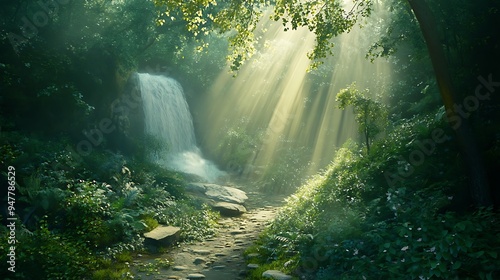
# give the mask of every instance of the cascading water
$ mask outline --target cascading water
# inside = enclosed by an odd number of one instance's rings
[[[225,174],[211,162],[203,158],[200,149],[197,147],[192,118],[183,91],[182,86],[175,80],[171,78],[163,76],[144,73],[138,73],[138,82],[142,98],[145,121],[145,134],[152,140],[148,144],[151,151],[149,156],[152,161],[171,169],[200,176],[209,182],[213,182],[218,178]]]

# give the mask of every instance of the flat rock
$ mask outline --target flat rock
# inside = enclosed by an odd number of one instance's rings
[[[255,269],[259,267],[259,265],[257,264],[253,264],[251,263],[247,265],[247,268],[250,269]]]
[[[260,254],[258,253],[251,253],[246,256],[247,259],[256,258],[260,257]]]
[[[172,244],[178,240],[181,228],[177,227],[161,225],[151,231],[144,234],[146,244],[147,242],[154,246],[167,246]]]
[[[262,277],[267,278],[269,278],[277,280],[292,280],[292,276],[288,275],[285,274],[277,270],[268,270],[264,272],[263,271]]]
[[[187,277],[185,278],[190,279],[204,279],[205,277],[206,276],[200,273],[194,273],[192,274],[187,275]]]
[[[219,202],[212,205],[213,209],[219,211],[222,216],[231,217],[239,216],[240,215],[248,211],[246,209],[243,205],[233,203],[225,202]]]
[[[175,271],[181,271],[189,269],[185,266],[175,266],[171,268]]]
[[[192,250],[192,253],[200,255],[209,255],[211,252],[209,250],[199,249],[196,249]]]

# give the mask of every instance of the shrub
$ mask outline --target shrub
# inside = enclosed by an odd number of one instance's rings
[[[373,144],[370,154],[366,157],[354,143],[348,143],[337,152],[334,160],[323,174],[317,174],[288,199],[286,204],[268,229],[261,236],[256,246],[250,250],[261,254],[266,268],[284,269],[306,279],[495,279],[500,277],[500,216],[492,209],[481,209],[469,213],[463,204],[452,204],[464,189],[465,179],[460,164],[449,164],[456,161],[456,151],[453,145],[436,148],[421,164],[410,166],[408,161],[402,159],[418,147],[417,141],[426,139],[441,124],[428,118],[404,122],[389,134],[390,137]],[[387,180],[385,173],[398,174],[414,168],[399,180]],[[454,212],[456,205],[462,205],[461,212]]]

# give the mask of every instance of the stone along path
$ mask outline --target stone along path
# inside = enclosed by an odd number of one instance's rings
[[[236,217],[221,217],[218,222],[218,228],[215,236],[204,241],[186,244],[182,243],[177,247],[169,248],[167,253],[158,255],[142,255],[135,260],[134,267],[146,267],[157,259],[168,259],[174,262],[170,268],[156,268],[158,271],[147,272],[136,270],[136,279],[205,279],[209,280],[244,279],[249,270],[252,269],[252,265],[247,265],[243,253],[258,237],[260,233],[274,217],[280,205],[284,204],[284,196],[268,196],[255,192],[248,192],[248,200],[245,204],[249,211]]]

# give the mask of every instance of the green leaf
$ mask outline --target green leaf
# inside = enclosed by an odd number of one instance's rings
[[[457,224],[456,225],[455,227],[459,230],[461,231],[465,230],[466,226],[465,227],[465,223],[462,222]]]
[[[453,263],[452,268],[454,270],[456,270],[460,268],[462,264],[460,261],[457,261]]]
[[[448,270],[446,265],[442,263],[440,263],[439,266],[439,270],[444,273],[448,271],[446,270]]]
[[[132,227],[136,230],[139,231],[141,231],[147,228],[147,226],[144,222],[140,221],[136,221],[132,223]]]
[[[438,263],[437,261],[431,261],[431,268],[434,269],[437,267]]]
[[[475,253],[472,255],[476,258],[479,258],[483,256],[485,253],[484,251],[480,251]]]
[[[496,259],[498,257],[498,253],[493,251],[489,251],[487,252],[490,257],[491,255],[491,257]]]

